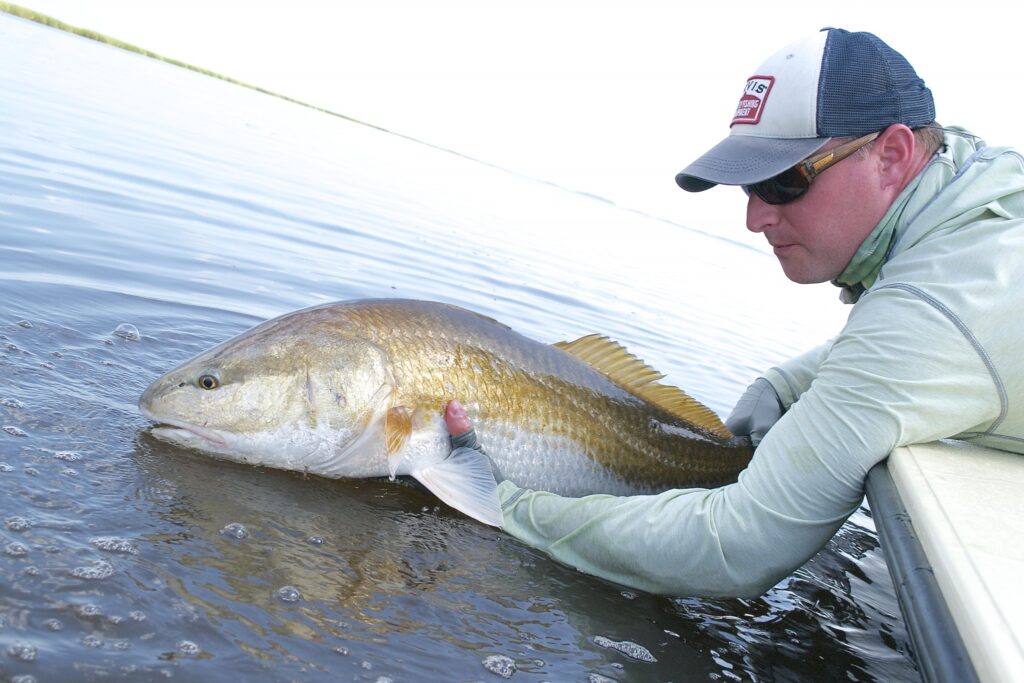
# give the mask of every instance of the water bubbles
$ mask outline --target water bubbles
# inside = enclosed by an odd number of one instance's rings
[[[55,451],[53,457],[66,462],[76,462],[81,460],[83,456],[79,453],[74,451]]]
[[[137,546],[131,541],[127,539],[118,537],[95,537],[90,539],[90,543],[97,548],[109,552],[135,555],[139,552]]]
[[[23,557],[27,555],[29,551],[27,547],[23,544],[18,542],[12,542],[5,547],[4,552],[7,555],[11,557]]]
[[[129,612],[129,618],[137,622],[141,622],[146,620],[147,616],[143,612],[136,610],[132,610],[134,611]]]
[[[34,328],[31,322],[23,319],[16,322],[17,325],[23,328],[28,329]]]
[[[0,462],[0,473],[4,473],[11,472],[14,470],[13,466],[3,462]]]
[[[101,560],[96,560],[91,565],[76,567],[70,571],[71,575],[81,579],[92,580],[100,580],[108,578],[115,573],[114,567],[108,562]]]
[[[18,532],[24,532],[32,526],[32,522],[24,517],[17,516],[13,516],[5,519],[5,525],[8,530]]]
[[[27,662],[36,660],[37,656],[37,648],[33,645],[21,642],[16,642],[8,647],[7,652],[9,656]]]
[[[17,399],[3,398],[0,401],[0,406],[2,406],[14,409],[23,409],[24,405]]]
[[[629,641],[615,641],[603,636],[595,636],[593,640],[595,644],[605,648],[613,649],[635,660],[653,663],[658,660],[647,649],[640,645]]]
[[[29,674],[20,674],[10,678],[10,683],[37,683],[37,679],[33,675]]]
[[[302,598],[301,593],[294,586],[287,585],[280,588],[275,592],[275,596],[280,600],[284,602],[299,602]]]
[[[201,652],[201,648],[194,642],[187,640],[182,640],[177,643],[177,649],[179,653],[188,656],[193,656],[197,655]]]
[[[332,652],[342,656],[350,656],[350,650],[344,647],[340,646],[335,646],[331,648]]]
[[[243,524],[239,523],[230,523],[220,530],[220,535],[241,540],[246,538],[249,536],[249,532]]]
[[[4,425],[1,430],[12,436],[17,437],[28,437],[28,433],[21,429],[15,426],[11,425]]]
[[[102,648],[104,644],[102,637],[92,634],[86,634],[81,638],[81,642],[85,647],[94,648]]]
[[[315,535],[310,535],[312,536],[307,537],[306,541],[313,545],[319,546],[324,545],[325,541],[323,537]]]
[[[507,679],[511,677],[516,672],[517,668],[514,660],[507,656],[503,655],[490,655],[482,661],[483,667],[490,672]]]
[[[53,618],[43,621],[43,627],[51,631],[61,631],[63,628],[63,624],[60,620]]]
[[[129,323],[122,323],[117,326],[112,333],[113,335],[129,341],[138,341],[141,337],[137,327]]]
[[[101,616],[102,612],[97,605],[90,603],[75,606],[74,611],[79,617],[86,618],[93,618]]]

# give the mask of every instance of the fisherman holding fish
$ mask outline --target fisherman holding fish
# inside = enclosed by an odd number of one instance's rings
[[[673,595],[754,596],[770,588],[820,550],[861,503],[867,472],[898,446],[951,437],[1024,454],[1024,314],[1024,159],[1011,149],[990,147],[964,129],[939,127],[930,91],[904,58],[872,34],[827,29],[786,47],[763,63],[746,82],[727,137],[675,177],[682,189],[697,193],[718,184],[739,186],[747,195],[747,228],[767,238],[787,277],[799,283],[834,282],[851,308],[846,326],[827,343],[764,373],[741,397],[726,424],[618,344],[597,334],[551,345],[528,339],[493,319],[444,303],[388,299],[330,303],[290,313],[261,324],[163,374],[142,393],[138,405],[160,439],[235,461],[331,477],[412,477],[447,504],[585,571],[638,589]]]
[[[680,188],[696,193],[720,184],[739,186],[747,196],[747,228],[766,237],[788,278],[799,283],[833,282],[851,309],[846,327],[825,344],[764,373],[747,389],[725,424],[736,434],[749,436],[757,451],[737,482],[715,489],[685,488],[639,496],[594,495],[572,498],[521,488],[511,479],[498,485],[506,532],[583,571],[650,592],[678,595],[755,596],[772,587],[818,552],[862,502],[866,473],[898,446],[954,438],[1024,454],[1024,314],[1024,161],[1017,151],[987,145],[968,131],[936,124],[932,94],[904,57],[872,34],[826,29],[781,49],[755,70],[744,88],[727,137],[675,176]],[[464,408],[453,400],[444,414],[457,454],[479,446]]]

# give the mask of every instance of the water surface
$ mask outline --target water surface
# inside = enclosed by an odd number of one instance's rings
[[[489,315],[540,341],[553,342],[599,331],[618,340],[718,413],[725,413],[757,371],[824,340],[840,326],[844,312],[830,293],[786,284],[770,254],[136,55],[0,14],[0,451],[0,677],[9,680],[356,681],[582,680],[912,680],[918,677],[868,510],[860,511],[812,561],[758,600],[670,599],[634,592],[574,571],[439,504],[420,488],[384,481],[336,481],[218,461],[154,440],[134,405],[141,390],[164,370],[268,317],[325,301],[394,296],[448,301]]]

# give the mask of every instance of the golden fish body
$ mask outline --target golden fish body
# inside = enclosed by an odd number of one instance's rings
[[[660,376],[617,344],[597,335],[551,346],[527,338],[491,319],[447,304],[406,300],[366,300],[329,304],[297,311],[264,323],[192,359],[153,382],[140,399],[140,410],[162,426],[153,431],[156,436],[234,460],[334,477],[413,475],[446,502],[488,523],[501,523],[489,467],[448,460],[449,446],[442,416],[443,406],[454,397],[464,403],[484,447],[504,477],[522,486],[566,495],[651,493],[677,487],[714,486],[733,481],[752,456],[748,446],[733,438],[712,412],[675,388],[657,383]]]

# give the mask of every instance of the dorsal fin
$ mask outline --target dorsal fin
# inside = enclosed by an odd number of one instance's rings
[[[714,412],[676,387],[657,383],[664,375],[650,367],[620,344],[602,335],[591,334],[570,342],[559,342],[552,345],[569,353],[605,375],[617,385],[636,396],[696,426],[703,428],[724,439],[728,439],[733,436]]]

